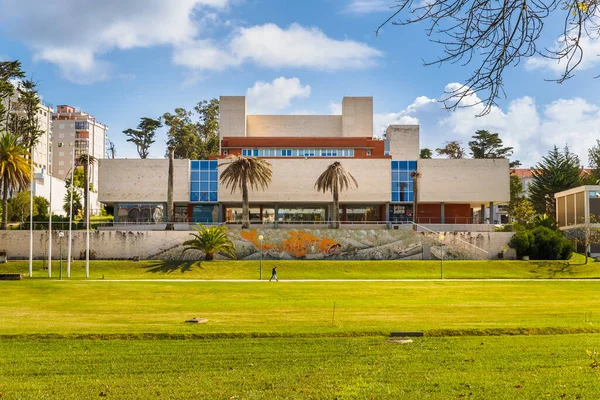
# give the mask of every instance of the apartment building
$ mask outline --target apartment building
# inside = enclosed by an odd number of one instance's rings
[[[106,138],[108,127],[96,120],[94,116],[82,111],[68,105],[59,105],[52,117],[53,123],[53,141],[52,145],[53,153],[53,167],[52,172],[53,176],[64,180],[68,175],[72,165],[73,151],[75,158],[83,154],[89,154],[97,159],[101,159],[106,157]],[[98,166],[93,164],[90,168],[90,179],[94,186],[98,187]]]

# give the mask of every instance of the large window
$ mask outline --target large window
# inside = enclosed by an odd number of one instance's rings
[[[325,207],[287,207],[278,209],[277,220],[279,222],[285,223],[304,222],[325,222],[325,218],[326,214]]]
[[[226,222],[233,223],[242,223],[242,207],[227,207],[225,210],[225,214]],[[250,223],[257,223],[261,222],[260,215],[260,208],[254,207],[249,207],[250,219]]]
[[[352,206],[348,205],[350,206],[346,206],[346,222],[358,222],[381,221],[380,206]]]
[[[413,179],[410,175],[412,172],[417,170],[417,161],[392,161],[392,174],[391,181],[392,187],[391,191],[392,195],[392,202],[413,202],[414,198],[414,188]]]
[[[133,203],[118,203],[117,208],[117,222],[142,223],[163,223],[166,216],[164,203],[151,203],[147,204]]]
[[[190,202],[214,202],[218,201],[218,165],[216,160],[203,160],[201,161],[191,161],[190,192]]]
[[[257,149],[242,149],[242,156],[267,157],[354,157],[354,149],[328,148],[299,148],[290,149],[268,148],[261,148]]]

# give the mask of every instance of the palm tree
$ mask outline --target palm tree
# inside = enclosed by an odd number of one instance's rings
[[[358,189],[358,184],[355,178],[344,168],[340,162],[336,161],[328,166],[326,170],[320,175],[315,184],[316,191],[331,191],[333,195],[333,229],[339,229],[339,193],[345,189],[350,189],[353,183]]]
[[[168,149],[169,153],[168,170],[168,181],[167,196],[166,225],[165,230],[171,231],[174,230],[173,215],[174,205],[173,201],[174,179],[174,154],[175,146],[169,146]]]
[[[89,169],[90,165],[94,165],[97,160],[95,156],[85,153],[76,158],[76,165],[83,167],[84,175],[84,183],[83,187],[84,195],[84,209],[83,220],[87,222],[87,217],[89,210],[89,188],[90,184],[89,177]]]
[[[217,225],[208,227],[198,224],[194,229],[198,232],[189,234],[194,238],[182,243],[185,246],[184,253],[189,250],[197,250],[202,251],[205,255],[205,260],[210,261],[214,259],[214,253],[224,253],[232,258],[236,258],[235,246],[227,235],[227,227]]]
[[[418,200],[419,178],[421,177],[421,173],[416,170],[411,172],[409,176],[413,178],[413,230],[417,231],[418,218],[417,220],[418,212]]]
[[[0,178],[3,190],[2,205],[3,215],[0,229],[6,229],[8,221],[8,195],[10,191],[14,191],[28,186],[31,180],[31,167],[26,158],[30,156],[17,135],[5,131],[0,137]]]
[[[242,191],[242,229],[248,229],[250,226],[249,207],[248,192],[248,185],[252,189],[259,189],[259,187],[263,190],[268,187],[272,179],[272,165],[265,160],[254,157],[246,157],[233,155],[227,158],[231,160],[218,166],[227,166],[220,176],[220,180],[227,188],[231,188],[231,194],[238,188]]]

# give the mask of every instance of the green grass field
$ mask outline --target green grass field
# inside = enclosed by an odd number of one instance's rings
[[[264,260],[263,265],[263,277],[268,279],[272,267],[277,266],[280,279],[439,279],[441,262],[435,260],[415,261],[388,260],[384,261],[342,261],[300,260],[286,261]],[[139,262],[125,261],[90,261],[90,279],[176,279],[259,279],[259,261],[237,261],[221,260],[210,262],[193,262],[147,260]],[[600,264],[591,260],[584,266],[584,257],[576,254],[569,262],[559,261],[482,260],[466,261],[444,261],[443,266],[444,278],[450,279],[465,278],[531,278],[600,278]],[[0,272],[12,272],[28,274],[28,261],[13,261],[0,265]],[[85,278],[85,263],[81,261],[73,261],[71,278]],[[35,261],[33,278],[47,278],[48,274],[43,261]],[[52,269],[52,277],[59,278],[59,261],[54,261]],[[66,262],[63,262],[63,277],[67,277]]]
[[[96,398],[137,399],[159,398],[226,399],[445,399],[463,398],[476,399],[597,399],[600,385],[600,374],[591,367],[585,351],[600,346],[599,335],[562,335],[551,336],[417,338],[410,344],[388,343],[381,337],[355,338],[300,338],[185,340],[68,340],[0,341],[0,391],[3,399],[87,399]]]
[[[91,263],[92,280],[83,280],[83,263],[75,262],[72,279],[47,279],[41,263],[37,263],[33,279],[0,282],[0,394],[2,399],[71,399],[90,398],[145,399],[149,398],[248,399],[296,398],[303,399],[423,399],[473,398],[478,399],[598,398],[600,376],[585,350],[600,350],[600,280],[481,281],[449,280],[382,282],[355,281],[288,282],[284,279],[400,279],[439,278],[439,262],[391,261],[335,262],[314,261],[264,263],[265,279],[272,265],[277,265],[282,282],[210,282],[217,279],[257,279],[259,263],[243,261],[193,264],[150,261],[95,261]],[[597,263],[582,264],[577,258],[570,262],[458,261],[444,263],[445,278],[598,278]],[[423,330],[426,336],[407,344],[385,342],[391,330]],[[27,272],[27,262],[12,262],[0,265],[0,272]],[[183,321],[193,317],[209,318],[207,324],[190,324]],[[139,281],[158,278],[178,279],[174,281]],[[110,279],[132,279],[117,283]],[[187,279],[208,279],[203,283]]]

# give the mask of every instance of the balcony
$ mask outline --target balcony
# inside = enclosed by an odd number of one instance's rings
[[[89,123],[86,121],[76,121],[75,124],[75,129],[76,131],[81,130],[85,130],[85,131],[89,130]]]

